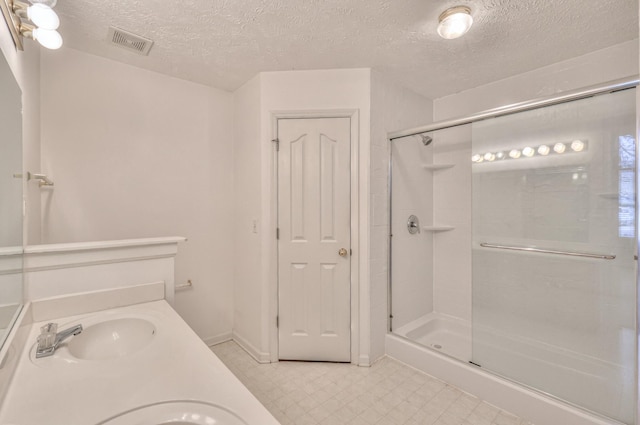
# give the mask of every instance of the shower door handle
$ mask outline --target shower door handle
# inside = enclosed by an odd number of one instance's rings
[[[342,248],[338,251],[338,255],[342,257],[346,257],[348,253],[347,249],[343,248]]]

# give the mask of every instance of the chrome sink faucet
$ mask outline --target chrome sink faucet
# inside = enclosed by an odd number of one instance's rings
[[[60,343],[71,336],[80,334],[82,332],[83,328],[81,324],[74,326],[62,331],[57,332],[57,323],[49,323],[41,327],[41,333],[37,339],[36,359],[53,355]]]

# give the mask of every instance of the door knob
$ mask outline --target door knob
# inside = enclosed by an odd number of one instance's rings
[[[346,257],[348,253],[348,252],[345,248],[341,248],[338,252],[339,256],[344,257]]]

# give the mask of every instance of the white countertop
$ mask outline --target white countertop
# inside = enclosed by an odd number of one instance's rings
[[[111,310],[58,319],[59,331],[80,322],[86,328],[101,321],[126,317],[146,319],[155,325],[156,331],[151,343],[141,350],[123,357],[107,360],[81,360],[71,356],[65,343],[58,349],[54,356],[38,359],[34,357],[35,341],[44,322],[33,324],[28,344],[21,356],[13,381],[0,410],[0,425],[92,425],[137,407],[170,400],[196,400],[221,406],[236,414],[250,425],[279,425],[276,420],[209,349],[165,301],[155,301]]]

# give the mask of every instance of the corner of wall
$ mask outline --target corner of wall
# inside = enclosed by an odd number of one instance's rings
[[[233,93],[233,104],[234,138],[233,169],[234,215],[233,224],[235,231],[234,245],[235,259],[233,285],[234,289],[233,328],[234,339],[246,347],[247,351],[258,353],[262,352],[261,319],[262,299],[263,295],[261,267],[262,259],[261,233],[253,233],[253,221],[257,220],[257,232],[264,230],[265,225],[262,221],[262,203],[261,172],[262,152],[260,144],[262,89],[262,76],[257,74]]]
[[[389,79],[377,70],[371,70],[371,137],[369,171],[370,184],[368,193],[370,206],[369,217],[369,255],[367,259],[369,282],[369,311],[368,332],[370,336],[368,358],[371,363],[385,354],[385,337],[388,327],[388,301],[389,241],[390,228],[389,221],[389,188],[388,190],[390,148],[387,133],[397,130],[430,123],[433,115],[433,101],[418,94]]]

